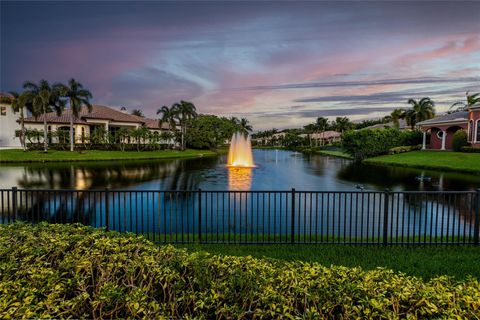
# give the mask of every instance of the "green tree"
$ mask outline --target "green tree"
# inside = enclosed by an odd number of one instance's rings
[[[47,114],[53,110],[60,116],[63,111],[66,103],[60,99],[61,93],[62,85],[58,83],[51,85],[45,80],[41,80],[38,85],[28,81],[24,83],[23,87],[27,90],[27,94],[32,106],[32,112],[36,119],[39,115],[43,115],[44,133],[44,152],[48,152],[48,137]]]
[[[346,117],[337,117],[335,121],[335,127],[337,132],[341,132],[342,133],[352,128],[353,127],[353,123]]]
[[[390,118],[393,123],[394,127],[398,129],[400,125],[399,122],[400,119],[404,119],[406,115],[404,109],[400,108],[401,109],[396,109],[391,112],[390,117]]]
[[[92,106],[90,102],[92,95],[90,91],[83,88],[83,85],[72,78],[69,81],[67,86],[63,86],[60,88],[62,97],[66,97],[70,107],[70,128],[69,133],[70,147],[70,151],[73,152],[74,148],[75,140],[73,130],[73,124],[75,119],[78,119],[80,113],[83,105],[87,106],[88,112],[92,112]]]
[[[20,138],[21,144],[24,151],[26,151],[25,127],[24,118],[24,110],[28,108],[31,112],[31,105],[27,104],[29,97],[27,92],[20,94],[16,92],[12,91],[8,93],[13,97],[9,101],[14,113],[20,112],[19,120],[21,127]]]
[[[197,114],[195,105],[193,103],[182,100],[178,103],[173,104],[171,108],[174,110],[175,117],[177,118],[181,127],[181,150],[185,150],[185,137],[187,130],[188,119],[194,119],[198,116]]]
[[[249,120],[245,118],[242,118],[239,123],[239,130],[243,135],[247,136],[253,129],[251,125],[249,124]]]
[[[125,127],[122,127],[115,132],[115,139],[120,145],[121,152],[122,151],[126,150],[125,149],[126,140],[131,136],[132,131],[129,129]]]
[[[414,99],[409,99],[408,102],[413,108],[406,110],[405,114],[405,118],[408,125],[410,125],[413,130],[415,126],[418,122],[427,120],[432,118],[435,116],[434,103],[430,98],[425,97],[418,101]]]
[[[143,110],[137,109],[133,109],[135,110],[132,110],[131,114],[139,117],[144,117],[144,115],[142,111]]]
[[[478,103],[480,103],[480,93],[477,93],[469,95],[469,93],[467,90],[466,95],[466,102],[460,101],[453,104],[450,108],[451,112],[465,111],[466,110],[470,107]]]
[[[141,142],[145,143],[145,139],[147,139],[149,131],[147,127],[145,126],[141,126],[131,131],[131,136],[136,139],[137,151],[140,151],[140,146]]]

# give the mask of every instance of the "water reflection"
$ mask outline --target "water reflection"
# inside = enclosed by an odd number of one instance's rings
[[[253,170],[252,168],[242,167],[228,167],[228,180],[229,190],[232,191],[250,190],[252,182]]]

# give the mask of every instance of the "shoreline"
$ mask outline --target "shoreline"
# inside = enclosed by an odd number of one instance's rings
[[[25,152],[21,149],[10,149],[6,150],[0,150],[0,164],[29,163],[62,163],[71,162],[122,161],[145,160],[183,159],[201,158],[208,157],[213,157],[222,154],[222,149],[215,152],[208,150],[196,150],[188,149],[184,151],[169,150],[155,151],[121,151],[91,150],[80,153],[77,151],[72,152],[66,151],[51,150],[47,153],[38,150]]]
[[[409,152],[391,155],[384,155],[363,160],[362,163],[383,166],[389,166],[411,168],[430,170],[466,173],[480,175],[480,154],[476,153],[467,153],[443,151],[412,151]]]

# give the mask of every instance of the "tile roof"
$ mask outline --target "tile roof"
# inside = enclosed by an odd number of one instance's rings
[[[158,120],[131,115],[107,106],[97,105],[93,105],[91,113],[86,106],[82,107],[79,113],[79,117],[73,120],[75,124],[88,124],[88,119],[109,120],[115,122],[121,122],[136,123],[141,125],[145,125],[150,129],[160,129]],[[65,109],[59,117],[55,112],[46,113],[47,123],[62,123],[69,124],[71,111],[70,109]],[[29,117],[25,119],[25,122],[36,123],[42,123],[44,119],[44,115],[42,114],[36,118],[34,117]],[[161,129],[169,129],[168,124],[164,123]]]
[[[439,123],[457,121],[467,121],[468,119],[469,112],[467,111],[459,111],[461,112],[456,112],[440,116],[427,120],[418,123],[416,124],[421,126],[424,125],[436,124]]]

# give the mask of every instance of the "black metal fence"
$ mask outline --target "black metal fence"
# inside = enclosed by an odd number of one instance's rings
[[[121,190],[45,190],[43,189],[0,189],[0,215],[2,224],[19,220],[32,222],[71,223],[77,222],[87,225],[125,232],[140,234],[155,242],[170,243],[253,243],[386,244],[479,244],[480,222],[480,191],[450,191],[432,192],[406,191],[398,192],[360,191],[342,192],[298,191],[294,189],[286,191],[207,191],[201,190],[189,191]]]

